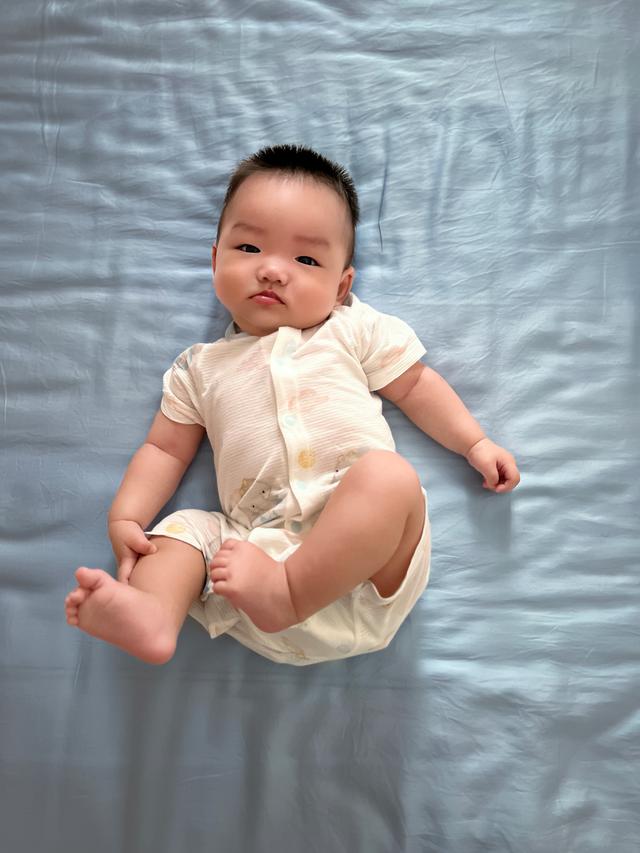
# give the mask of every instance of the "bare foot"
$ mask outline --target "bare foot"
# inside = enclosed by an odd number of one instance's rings
[[[163,663],[170,659],[175,649],[175,637],[172,633],[161,605],[151,594],[119,582],[103,570],[81,567],[74,572],[79,585],[64,599],[67,623],[116,646],[148,663]]]
[[[293,606],[284,564],[273,560],[261,549],[251,543],[228,538],[223,544],[210,563],[211,573],[215,593],[226,598],[237,608],[243,611],[260,630],[270,633],[281,631],[300,621]]]

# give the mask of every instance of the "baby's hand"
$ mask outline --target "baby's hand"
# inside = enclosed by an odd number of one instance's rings
[[[498,493],[505,493],[514,489],[520,481],[520,475],[514,457],[510,453],[487,438],[483,438],[471,447],[466,456],[467,460],[471,466],[481,473],[484,477],[483,487]]]
[[[130,575],[136,563],[140,556],[156,553],[158,547],[148,540],[139,524],[135,521],[125,520],[117,520],[109,523],[109,536],[114,554],[118,564],[117,577],[120,582],[127,583]]]

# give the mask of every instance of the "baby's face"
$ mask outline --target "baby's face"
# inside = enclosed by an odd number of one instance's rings
[[[261,173],[250,176],[241,185],[226,210],[217,245],[213,247],[214,286],[217,296],[230,312],[237,326],[249,335],[262,336],[270,334],[283,325],[303,329],[317,325],[325,320],[337,304],[341,304],[349,292],[354,275],[354,267],[344,267],[350,239],[350,218],[346,204],[334,190],[311,179]]]

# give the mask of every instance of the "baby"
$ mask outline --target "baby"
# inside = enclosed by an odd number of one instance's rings
[[[233,319],[222,339],[188,348],[165,374],[161,406],[146,439],[129,464],[109,514],[109,535],[118,565],[117,580],[103,570],[81,567],[75,573],[78,585],[65,599],[67,622],[150,663],[164,663],[173,656],[179,632],[188,612],[214,637],[226,633],[272,661],[303,665],[375,651],[387,646],[425,588],[429,576],[430,538],[426,496],[414,468],[397,453],[379,398],[391,399],[424,433],[465,458],[484,477],[484,487],[498,493],[510,492],[520,481],[513,455],[489,440],[448,383],[419,360],[426,351],[409,326],[398,318],[375,311],[352,294],[354,240],[360,210],[352,180],[344,169],[306,147],[283,145],[264,149],[240,163],[230,179],[212,252],[215,293]],[[172,514],[150,530],[145,529],[172,496],[206,433],[212,446],[222,512],[187,510]]]

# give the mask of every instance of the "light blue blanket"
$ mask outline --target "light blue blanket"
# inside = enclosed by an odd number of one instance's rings
[[[336,2],[274,2],[3,0],[0,40],[0,116],[3,201],[0,264],[0,505],[2,594],[0,600],[0,846],[4,853],[268,853],[502,853],[635,853],[640,848],[638,575],[640,291],[639,8],[635,0]],[[63,601],[79,564],[115,569],[105,529],[106,513],[130,455],[143,439],[159,401],[162,373],[187,344],[217,338],[229,320],[210,289],[210,249],[227,176],[237,160],[265,144],[308,144],[349,167],[359,188],[363,217],[357,244],[357,296],[410,322],[428,349],[426,360],[450,382],[495,440],[512,450],[522,467],[522,485],[510,496],[489,495],[466,462],[435,445],[392,406],[384,406],[401,452],[415,465],[429,494],[434,546],[431,584],[388,651],[304,670],[272,664],[225,637],[212,642],[194,622],[186,624],[175,658],[163,669],[146,666],[64,624]],[[217,505],[205,447],[169,507]]]

